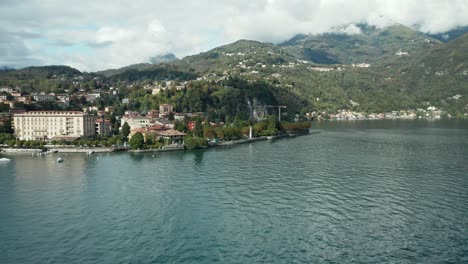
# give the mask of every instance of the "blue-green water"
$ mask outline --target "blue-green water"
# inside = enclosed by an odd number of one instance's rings
[[[65,163],[52,162],[58,157],[8,156],[13,162],[0,165],[0,263],[468,263],[468,122],[402,122],[374,121],[370,122],[335,122],[314,124],[313,129],[322,133],[302,137],[190,152],[131,155],[127,153],[91,155],[75,154],[63,155]]]

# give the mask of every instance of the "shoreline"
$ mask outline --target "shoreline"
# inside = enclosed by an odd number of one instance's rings
[[[31,155],[47,155],[57,153],[83,153],[87,154],[120,152],[137,153],[144,153],[167,152],[187,150],[184,145],[171,145],[165,146],[160,149],[151,149],[133,150],[126,148],[102,147],[82,148],[84,147],[59,147],[46,145],[44,149],[33,149],[11,148],[0,148],[0,154],[13,155],[15,154],[22,155],[26,154]],[[301,136],[310,134],[310,128],[306,131],[299,131],[295,133],[289,133],[273,136],[262,136],[258,137],[234,140],[218,142],[219,143],[208,143],[207,148],[230,146],[257,142],[271,140]]]

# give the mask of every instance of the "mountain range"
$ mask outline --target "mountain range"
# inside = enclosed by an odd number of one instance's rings
[[[335,111],[339,109],[349,109],[370,112],[425,108],[431,105],[449,110],[454,114],[461,112],[468,113],[468,39],[467,28],[461,28],[449,33],[429,36],[399,24],[381,29],[365,25],[358,25],[359,34],[330,33],[318,35],[298,35],[280,44],[276,44],[247,40],[241,40],[199,54],[178,59],[172,54],[153,58],[152,63],[144,63],[92,73],[112,81],[130,82],[154,81],[167,79],[184,80],[192,80],[203,77],[214,79],[232,76],[237,76],[252,81],[261,81],[269,83],[277,91],[291,95],[284,98],[294,98],[284,104],[300,104],[292,109],[298,109]],[[4,71],[0,71],[0,84],[11,85],[12,80],[23,80],[45,78],[58,74],[80,74],[76,69],[60,66],[47,66]],[[453,40],[450,36],[459,36]]]

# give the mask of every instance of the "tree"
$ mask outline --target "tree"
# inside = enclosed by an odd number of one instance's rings
[[[12,120],[11,118],[7,118],[0,126],[0,133],[4,133],[13,134],[14,132],[13,128],[12,127]]]
[[[242,120],[241,119],[240,115],[236,115],[236,117],[234,119],[233,123],[233,127],[238,128],[238,129],[242,128],[243,124]]]
[[[200,137],[196,137],[188,136],[184,138],[185,146],[188,149],[192,149],[203,148],[207,146],[207,141],[204,139]]]
[[[208,121],[206,121],[203,127],[203,137],[206,139],[214,139],[216,136],[215,130],[210,124]]]
[[[175,116],[174,112],[171,111],[170,113],[169,111],[168,118],[170,121],[174,121],[174,116]]]
[[[201,119],[197,119],[195,127],[193,132],[194,136],[199,137],[203,137],[203,129]]]
[[[123,136],[125,141],[129,140],[128,139],[128,137],[130,133],[130,127],[126,121],[122,126],[122,128],[121,132]]]
[[[178,120],[176,120],[175,123],[174,127],[175,129],[176,130],[180,132],[186,132],[188,129],[186,124],[184,123],[186,122],[182,122]]]
[[[256,136],[260,135],[263,131],[267,129],[268,125],[268,123],[263,121],[262,122],[258,122],[253,126],[253,130],[254,136]]]
[[[230,127],[231,125],[231,119],[229,115],[227,117],[226,115],[225,122],[225,127]]]
[[[9,134],[4,133],[0,134],[0,144],[8,144],[8,141],[12,140],[15,141],[15,139],[14,135],[10,134]]]
[[[9,105],[5,104],[0,104],[0,112],[8,112],[10,108]]]
[[[159,137],[157,133],[155,131],[151,131],[146,133],[146,144],[147,146],[152,145],[158,142]]]
[[[143,148],[145,143],[144,141],[144,137],[142,133],[138,132],[137,131],[131,138],[129,142],[131,149],[141,149]]]
[[[272,115],[268,117],[268,124],[266,132],[265,130],[266,135],[268,135],[273,136],[278,134],[279,132],[278,128],[276,127],[278,126],[277,124],[276,117]]]
[[[229,140],[234,140],[239,139],[242,135],[241,129],[231,126],[229,127],[224,128],[224,139]]]

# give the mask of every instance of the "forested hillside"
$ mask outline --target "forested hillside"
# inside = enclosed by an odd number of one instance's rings
[[[112,102],[120,101],[133,90],[131,98],[137,107],[148,107],[165,100],[174,103],[178,111],[214,111],[225,115],[234,113],[229,105],[238,105],[243,113],[247,102],[244,92],[252,93],[258,91],[256,98],[265,103],[286,104],[291,114],[309,111],[323,111],[334,112],[340,109],[346,109],[363,112],[379,112],[409,109],[426,108],[431,105],[446,110],[453,115],[460,116],[468,111],[468,34],[446,43],[401,25],[380,29],[358,24],[359,33],[350,35],[341,33],[314,35],[299,35],[279,45],[246,40],[241,40],[195,55],[172,61],[175,57],[171,56],[164,62],[156,64],[139,64],[93,73],[84,73],[66,66],[31,67],[18,70],[0,71],[0,85],[18,87],[26,92],[67,93],[72,94],[80,90],[85,92],[104,91],[112,87],[121,89]],[[184,86],[183,92],[179,91],[165,98],[150,94],[150,90],[133,91],[163,84],[168,81]],[[203,97],[196,94],[200,87]]]

